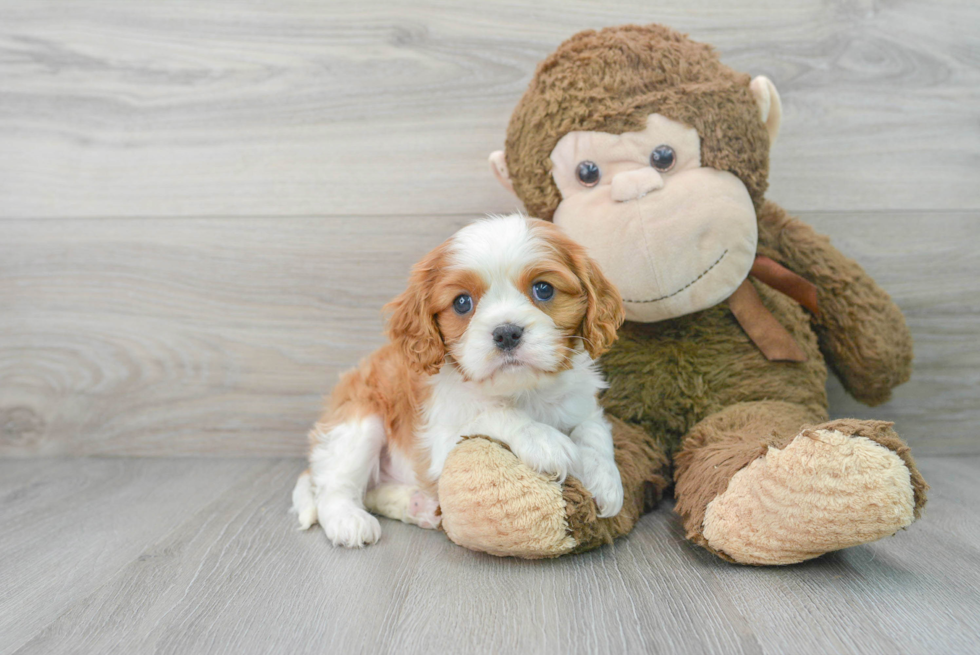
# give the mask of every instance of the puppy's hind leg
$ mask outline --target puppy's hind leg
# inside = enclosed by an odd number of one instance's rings
[[[414,486],[395,483],[383,483],[369,490],[365,496],[365,504],[368,510],[376,514],[428,529],[434,529],[438,528],[441,518],[438,501],[433,497]]]
[[[324,432],[317,426],[314,431],[315,444],[310,456],[311,481],[314,488],[317,519],[332,544],[355,548],[375,543],[381,536],[380,523],[364,509],[363,497],[370,481],[378,477],[380,454],[385,438],[384,426],[379,416],[374,415],[361,419],[339,424]]]
[[[315,497],[309,468],[299,476],[292,494],[292,500],[293,504],[292,511],[297,515],[300,529],[304,531],[317,522],[317,513]]]

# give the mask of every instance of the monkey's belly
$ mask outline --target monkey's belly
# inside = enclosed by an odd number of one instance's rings
[[[827,370],[807,315],[796,303],[757,283],[764,302],[808,354],[808,362],[769,362],[751,341],[724,304],[691,315],[657,323],[627,323],[620,329],[618,341],[602,359],[601,364],[610,386],[602,397],[606,412],[642,427],[671,453],[694,424],[709,415],[734,403],[767,400],[783,401],[801,405],[819,416],[826,413],[827,401],[825,389]]]

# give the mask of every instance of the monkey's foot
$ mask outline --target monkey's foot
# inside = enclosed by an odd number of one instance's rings
[[[571,552],[577,542],[570,534],[566,514],[566,505],[561,486],[549,477],[536,472],[522,462],[509,450],[498,442],[479,437],[463,440],[450,453],[440,478],[438,491],[442,514],[442,527],[451,540],[461,546],[499,556],[514,556],[532,559],[554,557]]]
[[[767,452],[734,475],[726,490],[708,504],[703,525],[703,537],[711,549],[737,562],[761,565],[775,565],[797,563],[828,552],[874,541],[909,526],[915,519],[924,500],[924,483],[914,488],[913,479],[921,480],[907,451],[855,434],[863,431],[859,421],[835,421],[813,429],[804,430],[782,449],[770,447]]]
[[[620,471],[624,494],[622,510],[614,517],[600,519],[596,502],[581,482],[570,475],[562,486],[549,476],[537,472],[520,460],[503,443],[484,437],[465,438],[449,454],[440,477],[438,493],[442,512],[442,527],[451,540],[461,546],[499,556],[511,556],[531,559],[555,557],[597,548],[629,533],[643,512],[655,506],[668,483],[669,462],[660,444],[638,428],[607,414],[612,429],[617,465]]]

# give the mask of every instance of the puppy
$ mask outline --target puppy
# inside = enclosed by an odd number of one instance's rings
[[[439,525],[437,482],[449,451],[465,436],[484,435],[505,443],[527,465],[560,481],[572,473],[591,491],[602,517],[618,515],[624,501],[621,479],[614,460],[611,431],[598,404],[597,393],[606,386],[593,360],[610,347],[625,316],[620,295],[582,248],[551,223],[514,215],[484,219],[463,228],[413,267],[407,290],[384,308],[392,313],[386,329],[390,341],[340,378],[324,414],[311,432],[310,468],[300,476],[293,493],[293,504],[303,530],[318,521],[332,544],[357,548],[377,541],[382,531],[378,520],[366,510],[433,529]]]

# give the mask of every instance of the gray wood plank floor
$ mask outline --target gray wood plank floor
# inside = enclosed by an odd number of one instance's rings
[[[479,2],[292,0],[262,4],[215,0],[0,1],[0,456],[67,455],[299,455],[306,431],[337,374],[381,343],[379,308],[403,286],[408,268],[420,255],[473,217],[517,208],[487,172],[486,155],[502,144],[509,115],[540,59],[577,30],[633,22],[661,21],[714,44],[727,64],[774,79],[785,103],[784,127],[773,153],[770,197],[812,223],[868,268],[906,311],[916,342],[915,376],[885,408],[861,408],[830,383],[833,414],[892,419],[918,453],[980,453],[980,253],[980,122],[979,4],[974,0],[912,2],[772,0],[601,3],[575,0],[483,0]]]
[[[678,519],[665,507],[646,516],[628,538],[592,553],[544,562],[499,559],[458,548],[439,533],[385,520],[382,542],[361,551],[333,549],[318,531],[298,532],[287,512],[289,489],[303,462],[293,459],[44,459],[0,461],[0,653],[274,653],[299,652],[498,653],[505,652],[628,653],[968,653],[980,650],[980,514],[974,501],[980,491],[980,457],[944,458],[920,458],[921,469],[933,486],[925,518],[894,537],[784,569],[730,566],[684,541]]]
[[[247,476],[255,475],[269,467],[264,461],[191,460],[172,461],[165,465],[146,460],[61,460],[35,459],[0,462],[0,581],[0,650],[6,651],[31,637],[57,618],[78,598],[94,592],[167,534],[185,523],[188,517],[213,504],[214,499]]]
[[[499,559],[458,548],[439,533],[385,520],[381,543],[358,552],[332,548],[317,529],[299,533],[287,512],[289,489],[304,463],[293,459],[101,459],[0,461],[0,653],[249,653],[298,652],[499,653],[504,652],[635,653],[969,653],[980,649],[980,514],[974,501],[980,491],[980,457],[920,459],[921,469],[933,486],[925,518],[894,537],[784,569],[732,566],[687,543],[669,505],[646,516],[629,537],[593,553],[544,562]]]

